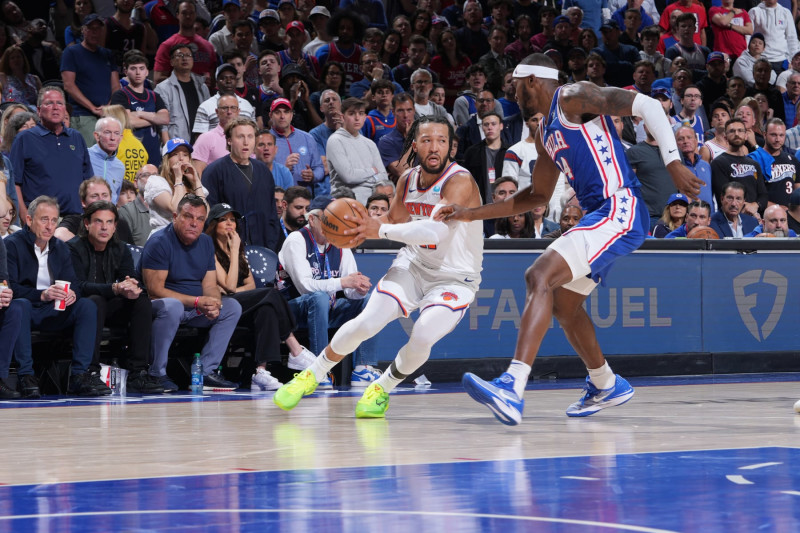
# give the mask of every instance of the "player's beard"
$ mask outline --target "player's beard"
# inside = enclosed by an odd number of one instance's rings
[[[448,158],[440,158],[440,164],[436,167],[430,167],[423,161],[420,165],[425,172],[429,174],[440,174],[445,168],[448,162]]]

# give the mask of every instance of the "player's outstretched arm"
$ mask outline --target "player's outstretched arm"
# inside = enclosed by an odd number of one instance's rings
[[[453,201],[439,209],[435,215],[435,220],[456,221],[468,221],[492,219],[505,217],[526,212],[536,207],[547,204],[555,188],[559,175],[559,171],[541,143],[537,131],[535,144],[539,155],[533,172],[531,185],[518,191],[517,193],[501,202],[492,203],[475,207]]]
[[[622,89],[611,87],[602,88],[587,82],[581,82],[564,87],[560,93],[560,105],[568,120],[575,123],[582,123],[586,121],[587,116],[602,115],[635,116],[643,118],[645,125],[657,143],[665,165],[678,189],[692,198],[696,197],[704,183],[682,164],[672,128],[659,102],[645,95]]]

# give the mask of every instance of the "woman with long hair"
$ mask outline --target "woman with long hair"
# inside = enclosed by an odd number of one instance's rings
[[[386,35],[384,39],[379,58],[381,62],[393,68],[401,63],[401,52],[402,36],[399,31],[392,29],[387,31]]]
[[[688,200],[686,196],[680,193],[674,193],[669,198],[667,204],[664,208],[661,216],[653,230],[652,235],[656,238],[663,238],[686,222],[686,218],[688,207]]]
[[[0,217],[0,238],[4,239],[13,233],[20,230],[21,228],[13,223],[17,216],[17,209],[14,201],[10,198],[6,197],[5,200],[6,206],[0,206],[0,212],[5,212],[5,216]]]
[[[202,185],[200,175],[193,165],[191,158],[192,146],[185,139],[176,138],[168,141],[162,151],[163,157],[158,175],[149,176],[144,193],[145,201],[149,204],[151,235],[165,227],[172,222],[173,216],[181,199],[190,194],[198,197],[205,198],[208,192]]]
[[[532,213],[529,211],[524,213],[496,219],[495,224],[495,234],[490,237],[491,239],[510,238],[533,238],[535,233],[534,224],[534,218]]]
[[[412,35],[419,35],[428,38],[431,26],[432,19],[431,15],[428,11],[417,9],[413,14],[411,20]]]
[[[280,344],[285,341],[290,351],[289,368],[302,371],[314,361],[315,356],[298,342],[292,333],[296,327],[295,320],[286,300],[276,288],[257,288],[245,254],[245,248],[237,231],[237,224],[242,216],[227,204],[216,204],[209,212],[205,233],[212,237],[214,243],[217,285],[222,294],[238,301],[242,308],[241,323],[254,332],[255,342],[254,354],[257,366],[251,382],[251,390],[261,391],[276,390],[283,384],[266,369],[268,363],[281,361]]]
[[[82,27],[84,19],[90,14],[96,13],[95,7],[92,0],[75,0],[74,6],[73,19],[71,25],[67,26],[65,30],[65,46],[69,46],[81,43],[83,39],[82,34]]]
[[[446,29],[440,35],[437,44],[438,55],[433,57],[430,64],[431,70],[436,73],[445,90],[445,106],[448,110],[452,110],[454,102],[466,81],[466,70],[472,63],[468,57],[461,52],[454,30]]]
[[[2,144],[0,147],[0,151],[4,157],[10,157],[10,153],[13,142],[19,132],[34,127],[37,122],[37,118],[35,114],[31,112],[22,104],[14,104],[22,107],[16,107],[8,115],[4,112],[2,120],[3,122],[2,133]]]
[[[412,27],[410,21],[406,15],[400,14],[395,17],[392,23],[392,29],[396,30],[401,35],[400,50],[400,56],[398,64],[407,61],[408,57],[408,48],[410,44],[410,40],[412,33]],[[397,66],[390,63],[392,67]]]
[[[38,93],[42,85],[41,81],[36,75],[31,74],[28,60],[23,50],[17,44],[7,48],[0,59],[0,87],[2,87],[2,100],[21,103],[31,106],[37,105]]]
[[[310,101],[315,107],[318,113],[321,113],[320,106],[320,99],[322,92],[329,89],[336,91],[343,101],[348,96],[345,90],[345,71],[343,65],[336,61],[328,60],[322,68],[320,77],[319,90],[310,94]]]
[[[766,132],[766,127],[767,123],[774,115],[774,110],[769,107],[769,103],[767,97],[764,93],[761,92],[754,94],[753,98],[757,101],[759,110],[760,119],[759,127],[762,132]],[[795,124],[787,124],[787,128],[791,128]]]

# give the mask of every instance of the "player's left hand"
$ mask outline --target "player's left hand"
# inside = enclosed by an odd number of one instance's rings
[[[343,231],[347,235],[352,235],[351,244],[361,243],[366,239],[375,239],[380,238],[378,233],[381,223],[380,219],[368,216],[365,211],[359,221],[356,217],[349,215],[344,216],[345,220],[350,221],[358,221],[359,225],[353,228]]]
[[[675,185],[679,191],[684,193],[693,200],[697,199],[701,189],[706,184],[701,180],[679,161],[673,161],[666,167],[670,174]]]

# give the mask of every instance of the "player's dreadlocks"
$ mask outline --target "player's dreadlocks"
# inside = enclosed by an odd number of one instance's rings
[[[405,140],[402,153],[409,153],[406,163],[409,167],[414,165],[417,154],[410,150],[412,143],[416,138],[420,125],[432,123],[435,124],[442,124],[447,126],[449,138],[447,159],[449,157],[449,153],[452,148],[453,140],[456,136],[452,125],[447,118],[427,115],[415,120],[410,127]]]

